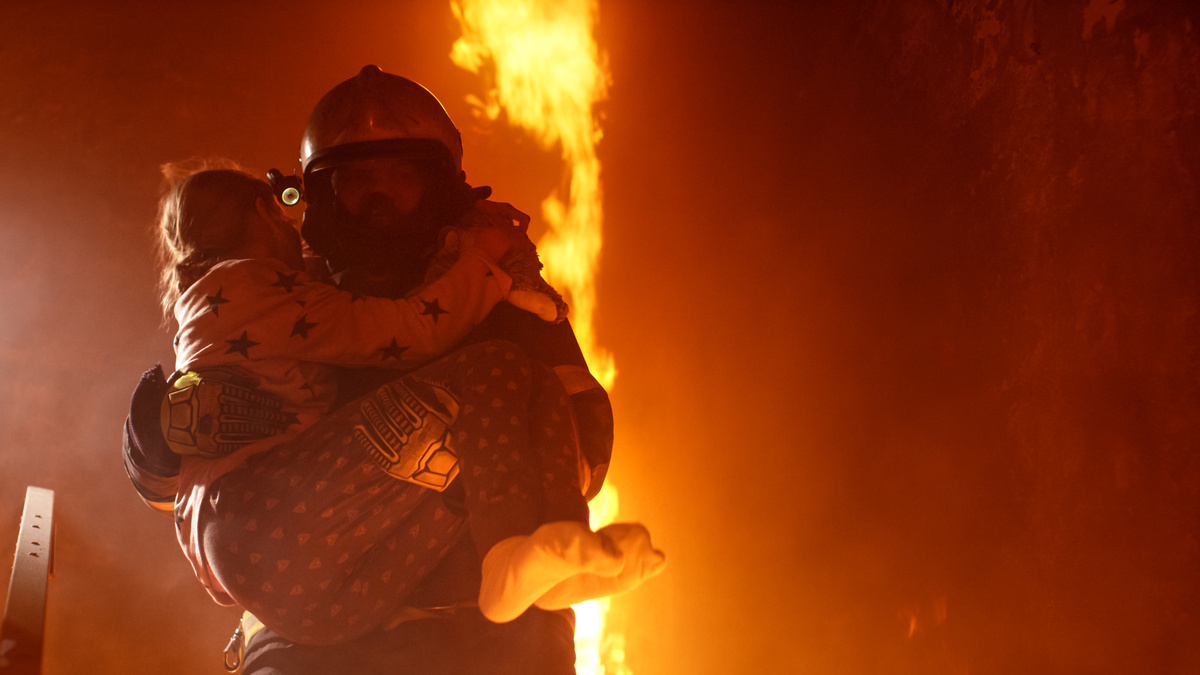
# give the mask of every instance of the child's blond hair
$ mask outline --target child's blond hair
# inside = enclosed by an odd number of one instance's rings
[[[175,303],[183,292],[216,265],[241,246],[245,238],[246,218],[255,211],[257,198],[273,202],[274,198],[270,185],[231,160],[193,160],[188,162],[166,164],[161,167],[166,180],[166,190],[159,202],[156,243],[160,274],[158,288],[164,323],[171,320]]]

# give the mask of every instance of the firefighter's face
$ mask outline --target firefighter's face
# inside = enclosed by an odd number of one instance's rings
[[[420,203],[425,183],[417,167],[410,162],[398,159],[383,158],[360,161],[334,169],[332,176],[332,186],[338,202],[345,211],[363,224],[374,229],[392,228],[400,217],[412,214]]]

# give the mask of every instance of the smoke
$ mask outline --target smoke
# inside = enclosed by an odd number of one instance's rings
[[[1080,5],[883,2],[832,4],[635,3],[602,2],[596,40],[609,54],[614,84],[604,105],[605,255],[596,288],[597,340],[620,358],[617,441],[638,443],[613,461],[624,514],[651,524],[671,563],[665,575],[612,603],[633,672],[1182,673],[1197,670],[1197,540],[1193,529],[1200,491],[1197,339],[1197,63],[1195,10],[1175,2],[1113,10],[1090,26]],[[293,162],[306,115],[322,93],[369,62],[429,84],[461,124],[471,179],[529,212],[558,174],[537,161],[541,150],[502,132],[479,133],[463,100],[475,81],[445,59],[458,32],[445,6],[393,3],[351,8],[321,4],[130,7],[16,2],[0,34],[0,471],[0,542],[13,541],[25,484],[56,489],[60,523],[57,574],[51,585],[47,673],[214,670],[234,617],[209,603],[173,540],[170,521],[139,505],[118,461],[119,427],[131,388],[144,368],[170,357],[169,335],[157,328],[148,235],[163,161],[224,154],[261,169]]]

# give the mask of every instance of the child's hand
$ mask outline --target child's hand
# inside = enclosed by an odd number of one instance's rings
[[[503,203],[486,200],[477,200],[474,205],[474,209],[489,221],[499,224],[516,225],[524,234],[527,230],[530,220],[530,216],[520,211],[508,203]]]
[[[535,248],[526,234],[531,217],[508,204],[481,200],[475,203],[475,211],[480,216],[478,224],[464,232],[466,246],[472,246],[480,250],[494,261],[498,261],[514,248]]]

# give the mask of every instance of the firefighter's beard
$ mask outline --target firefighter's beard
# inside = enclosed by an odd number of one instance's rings
[[[340,209],[338,233],[342,255],[339,267],[343,270],[341,285],[345,289],[376,296],[399,297],[421,283],[436,244],[438,230],[433,209],[425,198],[412,213],[402,213],[391,198],[381,193],[374,193],[365,199],[359,214],[351,214]]]

